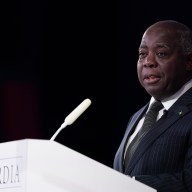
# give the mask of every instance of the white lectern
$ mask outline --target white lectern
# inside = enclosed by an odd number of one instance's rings
[[[23,140],[13,141],[2,143],[0,145],[0,191],[3,192],[154,192],[157,191],[112,169],[67,147],[66,147],[59,143],[54,141],[33,139],[25,139]]]

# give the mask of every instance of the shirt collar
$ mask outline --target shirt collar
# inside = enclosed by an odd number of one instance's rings
[[[192,79],[190,80],[181,87],[176,93],[169,97],[165,99],[164,99],[161,101],[165,109],[168,110],[177,100],[180,96],[181,96],[188,90],[192,87]],[[154,97],[151,97],[149,106],[151,106],[151,104],[155,101]]]

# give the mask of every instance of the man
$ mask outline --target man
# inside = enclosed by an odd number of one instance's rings
[[[151,97],[149,103],[143,107],[136,113],[130,119],[123,139],[116,154],[114,161],[114,169],[132,177],[141,182],[156,189],[159,192],[187,192],[192,191],[192,32],[188,27],[181,23],[170,20],[166,20],[157,22],[148,28],[143,35],[139,49],[139,57],[137,67],[138,78],[140,83]],[[147,112],[154,101],[160,101],[163,106],[158,113],[156,121],[144,134],[142,131],[142,126]],[[136,139],[139,132],[142,132],[142,136]]]

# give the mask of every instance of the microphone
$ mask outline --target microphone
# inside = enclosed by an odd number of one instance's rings
[[[55,133],[51,138],[50,140],[53,141],[60,132],[63,129],[67,126],[72,124],[90,105],[91,104],[91,100],[90,99],[86,99],[76,107],[65,119],[64,122]]]

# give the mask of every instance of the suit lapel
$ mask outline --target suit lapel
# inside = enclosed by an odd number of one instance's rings
[[[176,103],[168,110],[168,113],[166,117],[162,117],[156,124],[153,129],[150,130],[146,135],[144,139],[143,139],[138,147],[135,152],[126,171],[125,172],[129,175],[136,164],[145,152],[152,144],[152,143],[159,138],[168,128],[185,115],[189,112],[190,112],[188,105],[190,103],[192,103],[192,89],[191,89],[185,93],[182,97],[178,99]],[[169,119],[168,121],[166,120]]]
[[[133,116],[128,124],[128,126],[125,133],[124,137],[119,148],[119,153],[117,153],[120,158],[116,158],[120,160],[119,162],[119,166],[122,172],[124,168],[123,169],[124,159],[124,154],[126,146],[127,141],[130,136],[134,131],[135,128],[138,123],[138,122],[146,111],[148,106],[149,105],[146,105],[142,108]]]
[[[136,126],[141,118],[142,118],[148,107],[148,104],[146,105],[136,113],[128,124],[128,126],[126,130],[125,137],[126,140],[128,136],[129,137],[134,131]]]

